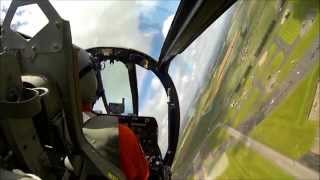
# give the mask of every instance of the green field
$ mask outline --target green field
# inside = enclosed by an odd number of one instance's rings
[[[271,162],[265,159],[260,155],[241,144],[240,144],[235,147],[230,148],[227,152],[228,162],[229,163],[228,167],[221,176],[216,179],[227,179],[261,179],[262,176],[264,180],[265,179],[279,179],[286,180],[294,178],[285,173],[275,165]]]
[[[298,36],[300,32],[301,26],[301,20],[305,18],[306,15],[310,9],[311,8],[317,5],[319,9],[319,3],[318,5],[317,0],[309,0],[307,1],[291,1],[289,8],[289,14],[290,14],[288,18],[280,28],[278,33],[282,40],[288,44],[291,45]]]
[[[298,36],[300,29],[301,23],[300,21],[296,19],[291,16],[281,27],[278,33],[282,40],[288,44],[292,44],[294,41]]]
[[[283,81],[288,73],[292,68],[294,65],[294,63],[289,63],[291,62],[295,62],[296,64],[298,60],[302,60],[300,59],[304,57],[303,56],[310,47],[315,39],[318,38],[319,38],[319,11],[318,11],[315,22],[312,26],[309,32],[303,37],[301,39],[294,48],[288,58],[288,63],[287,63],[281,68],[282,70],[280,74],[279,75],[279,81]]]
[[[265,120],[255,128],[251,135],[255,139],[294,159],[298,159],[309,150],[312,146],[317,127],[315,122],[309,121],[308,117],[312,104],[316,90],[317,80],[319,77],[319,66],[315,66],[313,70],[304,78],[292,92],[289,92],[288,96],[283,100],[279,106],[275,108]]]
[[[246,91],[246,98],[243,100],[238,103],[241,103],[237,106],[239,106],[239,110],[234,110],[236,114],[234,116],[233,114],[232,127],[236,127],[247,118],[254,113],[255,113],[255,107],[258,98],[261,94],[256,88],[252,87],[252,81],[247,81],[245,87],[244,86],[244,91]]]
[[[314,22],[302,37],[297,38],[296,43],[288,53],[287,55],[273,43],[271,37],[266,41],[265,50],[268,54],[265,61],[261,67],[255,66],[252,71],[255,76],[256,81],[260,81],[266,88],[270,86],[273,88],[278,87],[286,78],[296,64],[302,59],[304,55],[310,48],[315,39],[319,36],[319,11],[315,11],[316,16]],[[233,116],[233,121],[232,126],[236,127],[251,115],[257,112],[257,105],[268,99],[270,96],[265,92],[260,92],[250,85],[245,84],[241,93],[246,92],[249,94],[248,99],[242,100],[235,96],[235,100],[241,105],[238,110],[229,110],[229,116]],[[283,35],[281,28],[294,34],[296,30],[293,27],[292,31],[286,22],[293,19],[296,23],[300,24],[297,34],[299,34],[303,16],[307,13],[305,9],[311,5],[302,5],[299,3],[293,3],[288,6],[292,8],[290,18],[283,24],[277,24],[274,31],[271,36],[276,37],[280,34]],[[261,19],[266,16],[268,17],[272,17],[272,15],[275,1],[271,1],[267,3],[263,13],[264,15]],[[248,48],[254,45],[261,36],[262,32],[249,38]],[[271,21],[266,21],[268,22],[258,24],[254,29],[263,29],[262,24],[267,24]],[[270,82],[273,75],[275,79],[271,80],[275,82]],[[253,53],[254,47],[249,53]],[[257,58],[252,61],[258,62]],[[239,66],[245,66],[245,63]]]
[[[272,70],[276,70],[279,66],[283,60],[284,56],[282,52],[279,52],[272,61],[271,64],[271,68],[273,69],[269,70],[272,72]]]
[[[307,120],[314,98],[317,83],[319,79],[319,63],[314,63],[315,50],[314,46],[317,38],[319,38],[319,10],[316,1],[311,0],[304,4],[303,1],[285,1],[281,11],[279,9],[279,1],[275,0],[240,1],[232,20],[225,47],[209,83],[199,99],[195,111],[180,140],[179,149],[173,168],[174,179],[188,178],[202,179],[211,172],[216,162],[207,162],[209,157],[226,153],[229,159],[229,165],[223,174],[219,179],[292,179],[292,177],[261,155],[241,145],[236,145],[215,155],[215,152],[234,140],[228,134],[223,127],[230,126],[240,131],[243,126],[238,125],[249,125],[248,135],[260,142],[292,159],[298,159],[308,153],[314,142],[318,122]],[[260,118],[256,125],[247,120]],[[291,79],[298,73],[302,74],[296,81]],[[290,12],[286,19],[281,23],[282,18],[286,12]],[[224,58],[230,47],[233,47],[228,58]],[[278,99],[273,100],[278,93],[284,94]],[[289,91],[285,88],[289,83],[291,85]],[[199,176],[199,172],[207,172]],[[307,65],[308,69],[300,68]],[[235,43],[231,44],[235,38]],[[258,47],[263,47],[258,51]]]
[[[255,55],[257,48],[262,41],[263,38],[267,32],[268,27],[274,19],[277,19],[276,6],[275,7],[276,1],[252,1],[248,6],[252,5],[252,9],[248,9],[248,21],[252,23],[249,29],[249,36],[242,41],[247,42],[242,49],[247,49],[247,57],[244,62],[240,62],[235,65],[234,72],[228,77],[232,80],[237,78],[239,82],[240,81],[246,82],[241,85],[241,90],[233,96],[233,101],[238,103],[238,107],[230,107],[228,111],[228,118],[230,119],[232,127],[236,127],[242,122],[251,116],[259,110],[257,104],[261,104],[265,97],[263,97],[264,92],[260,92],[253,84],[254,79],[261,78],[257,81],[261,81],[262,78],[266,78],[268,71],[265,70],[270,67],[263,66],[259,68],[256,64],[259,59]],[[273,54],[277,48],[272,42],[272,38],[270,38],[264,42],[269,50],[267,58],[265,64],[271,59]],[[253,65],[250,75],[245,77],[243,71],[246,68],[251,64]],[[254,16],[254,18],[250,17],[259,12],[262,16]],[[274,31],[271,32],[271,37],[274,35]],[[241,69],[242,74],[237,72]],[[262,82],[266,82],[263,79]]]

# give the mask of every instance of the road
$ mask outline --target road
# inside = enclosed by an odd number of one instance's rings
[[[312,179],[319,179],[319,174],[315,171],[303,165],[299,162],[291,159],[260,143],[253,140],[245,135],[250,132],[253,128],[263,120],[266,114],[270,113],[271,110],[279,104],[288,93],[290,89],[294,88],[297,84],[305,75],[317,61],[315,53],[318,53],[319,45],[319,40],[318,37],[309,50],[290,72],[287,79],[280,86],[280,87],[273,91],[270,101],[268,101],[262,104],[259,109],[259,113],[256,113],[238,126],[237,130],[233,129],[232,130],[230,135],[232,135],[238,139],[246,139],[246,145],[251,144],[250,147],[268,159],[276,163],[280,167],[290,174],[299,179],[304,179],[309,176]],[[208,144],[209,133],[198,148],[200,150],[197,154],[198,160],[203,160],[212,157],[209,159],[217,161],[217,157],[221,156],[228,146],[234,142],[230,141],[225,142],[214,152],[206,152],[204,147]],[[192,168],[193,169],[189,169],[189,174],[191,170],[198,175],[198,177],[204,178],[206,170],[198,163],[193,163]],[[213,132],[215,128],[222,128],[220,122],[219,125],[213,127],[209,132]],[[295,73],[299,70],[299,74]],[[269,103],[272,101],[273,99],[273,103]],[[206,112],[202,115],[204,115],[208,112]]]
[[[257,112],[253,112],[251,116],[238,126],[237,130],[227,127],[229,134],[234,137],[223,143],[213,152],[208,151],[206,147],[209,141],[210,133],[202,132],[207,134],[202,140],[201,144],[197,147],[189,147],[199,149],[195,156],[197,161],[187,162],[191,164],[184,169],[184,177],[191,174],[197,174],[200,179],[203,179],[208,171],[203,164],[205,160],[216,161],[225,151],[233,141],[240,140],[244,141],[246,145],[267,159],[276,164],[281,168],[298,179],[319,179],[319,173],[316,171],[306,166],[279,153],[273,149],[246,136],[253,128],[265,119],[265,116],[273,110],[278,104],[282,102],[285,97],[298,83],[312,68],[318,60],[319,54],[319,38],[318,36],[311,46],[299,60],[294,63],[296,63],[286,77],[279,86],[274,89],[269,100],[259,105],[259,109]],[[276,36],[273,40],[277,47],[284,52],[284,60],[287,60],[282,62],[281,66],[288,61],[288,55],[292,52],[294,46],[297,42],[297,38],[291,45],[288,45]],[[255,78],[253,79],[254,86],[264,93],[265,93],[264,85]],[[221,126],[217,125],[212,121],[208,127],[208,131],[213,132],[217,127],[222,128]],[[218,69],[217,73],[220,80],[223,75]],[[201,115],[204,116],[209,112],[210,107]],[[216,92],[220,87],[221,86],[216,86]],[[208,102],[213,101],[210,98]],[[232,45],[228,47],[231,49]]]
[[[320,177],[319,173],[301,164],[297,161],[291,159],[277,152],[263,144],[260,143],[243,134],[235,129],[234,129],[230,127],[226,127],[228,134],[234,138],[240,141],[243,141],[246,146],[251,149],[262,155],[265,158],[273,162],[279,166],[282,169],[293,176],[298,179],[311,179],[318,180]]]
[[[292,88],[297,85],[297,82],[305,77],[304,75],[309,72],[309,71],[317,62],[319,54],[318,49],[319,51],[319,36],[314,42],[309,50],[296,65],[291,71],[287,77],[289,77],[284,81],[286,82],[281,83],[279,88],[278,88],[272,93],[270,101],[267,101],[261,105],[260,104],[259,112],[254,114],[246,120],[241,123],[237,128],[240,131],[245,134],[247,134],[264,119],[265,115],[267,114],[275,107],[279,104]],[[270,102],[273,101],[273,103]]]

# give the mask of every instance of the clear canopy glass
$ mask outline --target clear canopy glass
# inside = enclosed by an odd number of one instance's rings
[[[73,43],[83,48],[88,48],[100,46],[108,46],[132,48],[143,52],[152,56],[153,58],[158,59],[162,45],[167,34],[177,8],[179,4],[179,0],[161,1],[150,0],[128,1],[90,1],[86,0],[80,1],[62,1],[52,0],[50,1],[61,17],[70,22]],[[43,26],[41,22],[48,19],[39,17],[43,16],[40,10],[35,7],[26,6],[19,8],[14,19],[12,28],[18,31],[24,32],[28,35],[34,35],[34,32],[39,26]],[[1,24],[3,20],[10,4],[12,0],[1,0],[0,6],[1,18]]]

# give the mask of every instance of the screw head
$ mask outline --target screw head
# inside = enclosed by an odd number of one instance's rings
[[[53,50],[59,50],[60,47],[59,46],[57,43],[54,43],[52,46]]]
[[[59,21],[55,21],[55,24],[58,29],[61,27],[61,22]]]

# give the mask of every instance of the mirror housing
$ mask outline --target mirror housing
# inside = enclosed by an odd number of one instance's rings
[[[109,109],[110,114],[117,114],[119,115],[125,112],[125,98],[122,98],[122,103],[109,103],[108,107]]]

